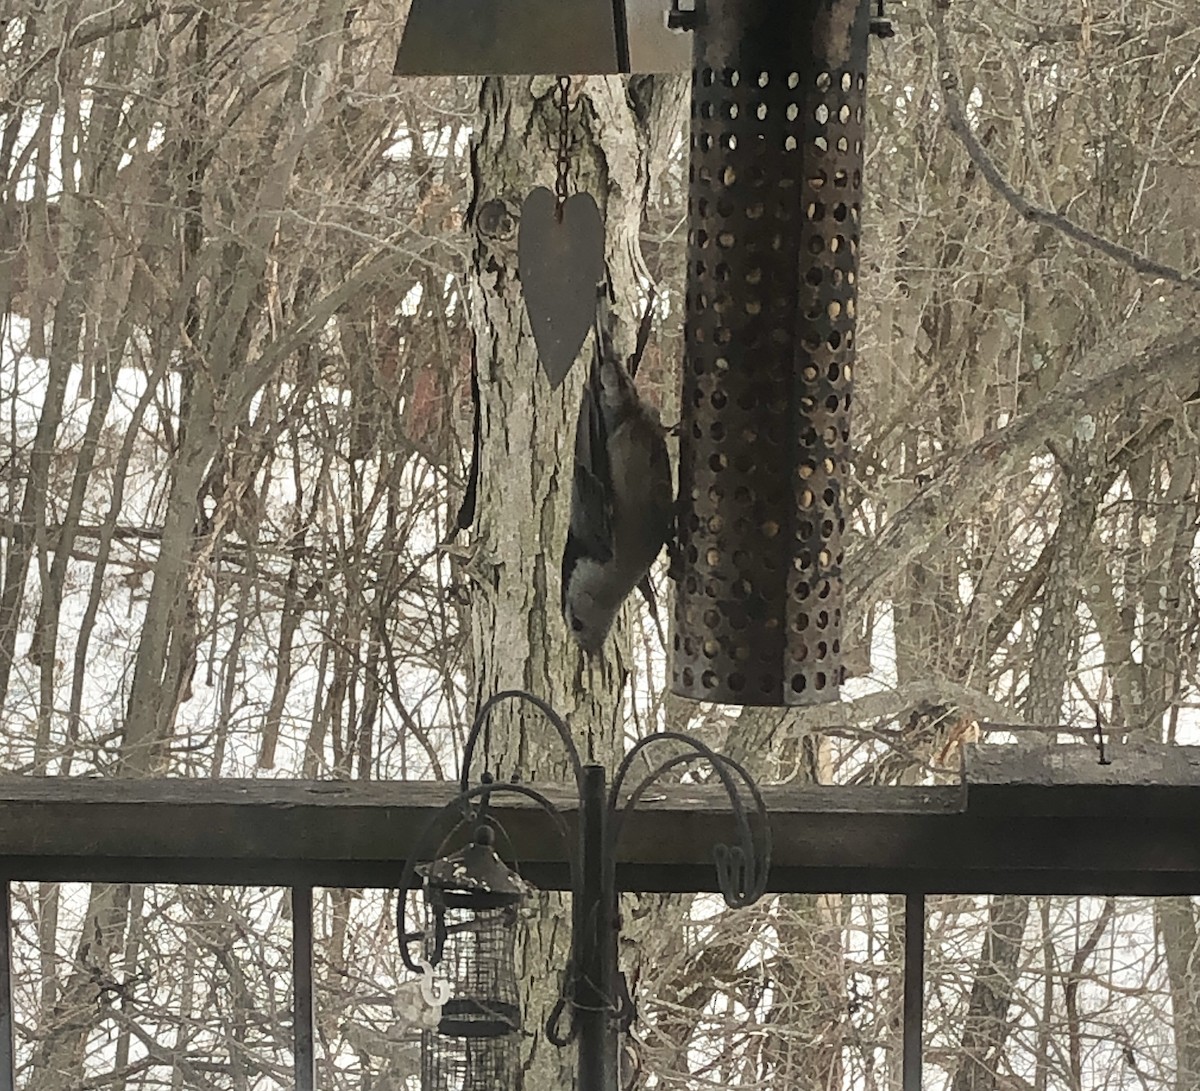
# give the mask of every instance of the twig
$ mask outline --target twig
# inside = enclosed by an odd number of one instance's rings
[[[1104,370],[1104,363],[1117,353],[1111,343],[1098,344],[1038,405],[983,437],[951,459],[932,481],[892,518],[874,538],[858,547],[845,566],[859,575],[847,589],[847,606],[852,615],[877,597],[906,563],[931,544],[953,520],[961,518],[994,489],[997,481],[1024,470],[1032,453],[1045,447],[1047,439],[1066,434],[1080,414],[1099,412],[1108,406],[1143,397],[1147,388],[1167,389],[1179,382],[1193,383],[1200,346],[1200,338],[1188,328],[1174,337],[1162,337],[1138,352],[1125,351],[1122,363]]]
[[[1015,189],[1004,177],[972,130],[966,118],[959,90],[960,81],[946,30],[944,13],[940,4],[933,4],[931,10],[938,51],[938,61],[947,122],[962,144],[973,164],[988,183],[1022,218],[1034,224],[1051,227],[1075,241],[1141,273],[1161,278],[1191,289],[1200,289],[1200,278],[1151,259],[1082,227],[1060,213],[1036,205]]]
[[[193,5],[185,4],[177,6],[150,5],[121,22],[114,21],[85,29],[85,25],[90,19],[83,20],[68,39],[49,47],[26,65],[25,69],[16,75],[0,99],[0,110],[8,111],[18,107],[25,94],[28,83],[41,67],[54,58],[66,52],[85,48],[107,37],[139,29],[165,16],[180,14],[191,20],[195,15],[197,10]]]

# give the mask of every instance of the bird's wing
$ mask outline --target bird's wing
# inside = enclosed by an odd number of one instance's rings
[[[570,522],[563,557],[563,596],[565,608],[566,577],[581,556],[603,562],[611,559],[613,552],[612,525],[612,487],[607,430],[601,402],[601,341],[598,331],[592,361],[583,391],[576,427]]]

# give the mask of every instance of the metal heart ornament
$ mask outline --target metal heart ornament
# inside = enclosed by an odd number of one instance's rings
[[[590,194],[577,193],[565,200],[559,217],[555,194],[544,186],[531,191],[522,207],[518,236],[518,269],[523,296],[542,366],[553,388],[557,388],[567,375],[594,320],[596,311],[596,285],[604,275],[604,225],[595,201]]]

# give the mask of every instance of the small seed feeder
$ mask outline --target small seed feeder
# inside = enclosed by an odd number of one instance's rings
[[[426,926],[421,934],[424,957],[412,963],[405,944],[401,945],[406,964],[436,978],[440,1015],[434,1027],[427,1024],[422,1034],[421,1069],[423,1091],[491,1091],[509,1086],[516,1068],[520,1011],[515,964],[515,941],[519,906],[533,887],[505,865],[494,849],[494,831],[482,822],[475,829],[471,842],[457,851],[414,869],[424,880]]]
[[[470,843],[458,851],[415,869],[425,880],[425,894],[428,923],[425,933],[426,960],[449,983],[450,997],[443,1006],[438,1030],[441,1034],[461,1038],[493,1038],[520,1030],[520,1016],[514,956],[515,933],[519,906],[532,887],[505,865],[493,848],[494,832],[488,825],[478,826]]]

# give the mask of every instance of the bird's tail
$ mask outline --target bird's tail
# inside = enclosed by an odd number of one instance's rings
[[[651,330],[653,311],[656,295],[654,287],[652,283],[648,292],[646,307],[639,325],[634,354],[629,358],[628,369],[631,378],[635,378],[646,348]]]
[[[615,360],[617,358],[613,337],[613,329],[615,321],[615,294],[610,277],[599,282],[596,313],[594,325],[598,349],[602,358]],[[652,284],[649,288],[645,310],[639,324],[634,352],[625,363],[625,368],[630,378],[635,378],[650,337],[656,292]]]

